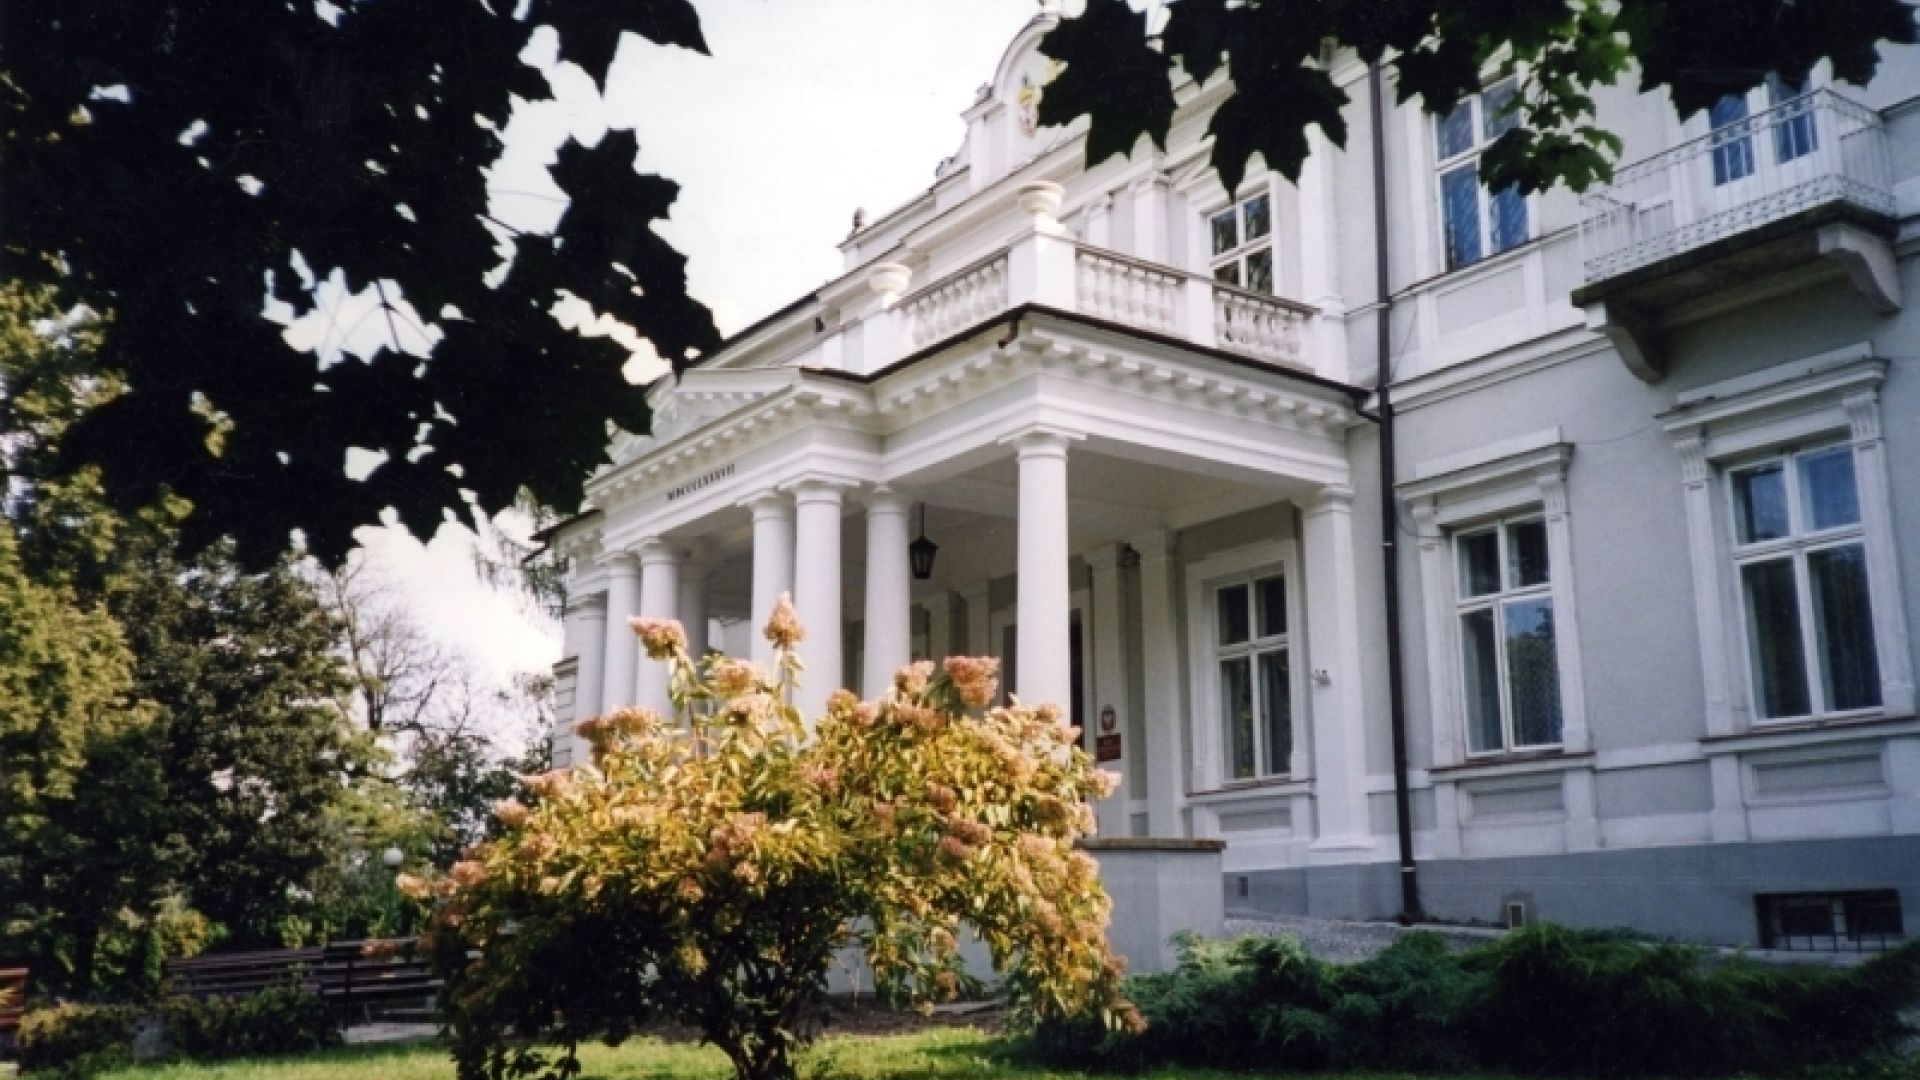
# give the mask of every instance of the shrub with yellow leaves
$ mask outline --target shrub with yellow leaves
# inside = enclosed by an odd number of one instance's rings
[[[1089,801],[1107,793],[1112,778],[1096,769],[1055,706],[990,707],[998,668],[990,658],[910,665],[876,701],[838,691],[811,730],[792,702],[802,628],[784,597],[765,630],[777,651],[772,671],[719,656],[693,661],[677,623],[637,619],[633,627],[653,660],[670,664],[675,717],[629,708],[580,723],[592,763],[530,780],[533,802],[499,805],[500,837],[473,850],[442,882],[408,882],[414,894],[440,903],[428,937],[447,985],[443,1000],[461,1080],[575,1076],[580,1041],[623,1038],[638,1024],[659,1018],[692,1026],[728,1055],[740,1080],[780,1080],[794,1075],[794,1055],[812,1032],[836,950],[858,945],[886,996],[923,1006],[978,990],[957,949],[963,923],[985,942],[1017,1022],[1099,1012],[1114,1026],[1138,1026],[1138,1013],[1119,995],[1123,964],[1105,941],[1110,907],[1091,858],[1074,846],[1094,825]]]

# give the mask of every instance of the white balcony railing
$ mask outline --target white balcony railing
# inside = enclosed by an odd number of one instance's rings
[[[935,342],[1008,308],[1007,252],[1001,251],[918,291],[901,302],[897,310],[906,320],[909,342],[914,349]]]
[[[898,299],[890,310],[868,320],[866,366],[873,370],[1028,302],[1080,314],[1125,327],[1184,339],[1198,347],[1222,350],[1271,364],[1309,368],[1302,349],[1303,328],[1315,311],[1307,305],[1218,283],[1200,275],[1065,240],[1041,236],[1004,249]],[[1054,269],[1071,275],[1035,273],[1048,254],[1057,257]]]
[[[1175,269],[1081,245],[1076,256],[1076,299],[1080,313],[1139,328],[1170,333],[1178,330],[1178,317],[1187,275]]]
[[[1828,203],[1850,203],[1872,213],[1893,214],[1891,154],[1879,115],[1871,109],[1825,88],[1794,98],[1619,170],[1610,184],[1582,195],[1580,235],[1586,282],[1596,283]]]

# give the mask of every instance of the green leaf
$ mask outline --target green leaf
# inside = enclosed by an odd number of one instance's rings
[[[1090,164],[1130,154],[1143,133],[1162,151],[1175,109],[1169,57],[1150,47],[1145,36],[1145,14],[1133,11],[1124,0],[1090,0],[1083,15],[1064,20],[1041,40],[1041,53],[1066,65],[1047,88],[1040,104],[1039,123],[1048,126],[1066,125],[1082,115],[1091,115],[1086,158]]]

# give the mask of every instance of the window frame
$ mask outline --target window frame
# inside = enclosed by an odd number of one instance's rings
[[[1435,768],[1526,762],[1545,756],[1582,755],[1592,750],[1587,715],[1567,480],[1573,449],[1557,426],[1416,465],[1398,488],[1414,518],[1420,554],[1420,583],[1426,635],[1426,665],[1430,678],[1432,763]],[[1556,663],[1561,709],[1561,737],[1558,744],[1470,753],[1455,536],[1499,520],[1514,522],[1534,517],[1546,523],[1550,570],[1547,591],[1553,601]]]
[[[1224,751],[1221,783],[1231,785],[1291,779],[1293,768],[1293,663],[1291,599],[1295,585],[1278,566],[1244,572],[1211,581],[1208,585],[1212,646],[1209,674],[1214,680],[1214,701],[1224,707],[1226,697],[1223,670],[1227,664],[1238,661],[1246,663],[1249,704],[1252,713],[1251,744],[1253,771],[1250,776],[1230,775],[1234,740],[1226,733],[1227,719],[1221,711],[1214,718],[1222,725],[1221,740]],[[1272,752],[1261,660],[1275,655],[1285,657],[1287,676],[1287,764],[1284,770],[1271,769]],[[1248,632],[1245,641],[1230,643],[1221,640],[1221,594],[1230,589],[1244,590],[1247,598]],[[1257,586],[1275,580],[1281,582],[1283,630],[1276,634],[1261,634],[1261,597]]]
[[[1859,720],[1904,718],[1915,715],[1914,680],[1909,631],[1892,517],[1893,490],[1888,472],[1878,399],[1889,362],[1874,355],[1871,343],[1860,343],[1679,393],[1665,425],[1679,458],[1679,477],[1685,501],[1709,739]],[[1875,601],[1870,618],[1882,693],[1879,708],[1766,722],[1759,721],[1741,586],[1734,571],[1735,523],[1729,489],[1733,471],[1794,446],[1808,450],[1843,443],[1852,445],[1869,595]]]
[[[1427,115],[1426,130],[1429,144],[1441,272],[1448,273],[1464,270],[1525,246],[1536,238],[1535,222],[1537,209],[1533,196],[1516,194],[1524,215],[1524,236],[1496,250],[1493,214],[1494,194],[1479,177],[1478,164],[1485,151],[1506,129],[1488,135],[1486,97],[1505,86],[1513,87],[1513,100],[1518,101],[1523,77],[1517,73],[1498,79],[1463,99],[1445,115]],[[1470,169],[1474,184],[1478,253],[1472,258],[1454,262],[1450,241],[1445,178],[1463,168]],[[1472,140],[1467,148],[1450,155],[1443,154],[1441,128],[1459,108],[1467,108]]]
[[[1470,701],[1465,693],[1466,641],[1462,638],[1456,651],[1455,668],[1461,672],[1464,744],[1468,760],[1481,760],[1558,751],[1565,746],[1565,696],[1556,679],[1556,691],[1561,697],[1560,737],[1550,742],[1522,744],[1518,738],[1506,627],[1506,609],[1511,605],[1545,599],[1551,607],[1554,600],[1554,562],[1548,540],[1548,577],[1536,584],[1517,584],[1509,580],[1513,564],[1509,540],[1512,527],[1538,523],[1544,532],[1547,524],[1544,506],[1524,508],[1490,519],[1455,526],[1448,531],[1455,570],[1453,583],[1456,627],[1472,612],[1493,611],[1496,636],[1495,658],[1502,743],[1499,747],[1473,750],[1474,727]],[[1495,536],[1500,586],[1488,593],[1470,594],[1465,579],[1464,540],[1491,533]],[[1556,613],[1556,654],[1558,648]]]
[[[1278,251],[1275,241],[1277,222],[1277,205],[1269,178],[1264,177],[1249,185],[1253,190],[1238,198],[1231,197],[1201,215],[1201,242],[1206,255],[1207,276],[1216,284],[1260,295],[1278,295]],[[1236,244],[1220,253],[1213,250],[1213,222],[1226,213],[1233,213],[1235,221]],[[1263,250],[1268,256],[1268,286],[1263,290],[1247,283],[1247,259]],[[1259,237],[1246,237],[1246,207],[1257,200],[1265,200],[1267,231]],[[1218,276],[1220,268],[1230,264],[1236,268],[1236,279],[1229,281]]]
[[[1708,169],[1710,186],[1715,189],[1746,184],[1820,153],[1822,142],[1812,96],[1828,85],[1819,69],[1809,72],[1798,87],[1790,87],[1773,72],[1759,85],[1741,94],[1727,94],[1701,111],[1709,140]],[[1713,114],[1729,102],[1741,107],[1740,115],[1717,124]],[[1800,109],[1765,120],[1755,119],[1775,110],[1798,102]],[[1745,167],[1735,175],[1733,165],[1737,162]]]
[[[1304,599],[1297,540],[1264,541],[1216,553],[1188,563],[1185,569],[1188,646],[1188,735],[1193,752],[1188,779],[1188,795],[1303,783],[1311,779],[1309,668],[1311,643],[1306,640]],[[1218,589],[1238,583],[1245,585],[1277,577],[1284,579],[1286,634],[1262,638],[1257,635],[1257,609],[1250,606],[1250,642],[1263,642],[1260,648],[1273,652],[1284,638],[1289,673],[1288,698],[1290,740],[1289,767],[1285,773],[1261,771],[1265,744],[1256,740],[1255,777],[1235,779],[1231,774],[1230,747],[1226,738],[1217,642],[1218,626]],[[1260,676],[1249,645],[1234,645],[1228,651],[1249,657],[1249,678],[1256,686]]]
[[[1831,709],[1832,690],[1823,676],[1808,558],[1813,553],[1852,547],[1861,548],[1864,563],[1866,542],[1864,514],[1858,514],[1853,522],[1823,529],[1802,530],[1805,514],[1799,460],[1810,455],[1846,448],[1853,466],[1855,498],[1860,500],[1860,463],[1849,440],[1826,437],[1803,443],[1775,447],[1762,454],[1743,456],[1723,465],[1721,485],[1729,527],[1728,554],[1741,617],[1737,619],[1747,671],[1747,687],[1755,727],[1850,719],[1878,715],[1885,703],[1853,709]],[[1782,561],[1783,557],[1793,568],[1802,670],[1808,696],[1809,712],[1771,718],[1762,714],[1761,673],[1754,659],[1757,643],[1751,619],[1747,617],[1742,577],[1745,567]],[[1739,491],[1734,479],[1740,474],[1756,472],[1774,462],[1782,466],[1788,523],[1786,536],[1746,543],[1739,540]],[[1872,574],[1868,574],[1869,634],[1874,634],[1872,613],[1880,604]]]

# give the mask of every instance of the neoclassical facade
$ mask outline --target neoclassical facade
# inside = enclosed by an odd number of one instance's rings
[[[648,393],[653,432],[618,437],[582,511],[547,537],[572,566],[557,754],[576,754],[570,722],[626,703],[664,705],[664,670],[642,661],[625,621],[636,614],[680,618],[696,647],[760,654],[756,625],[789,592],[807,626],[805,708],[840,686],[871,693],[911,658],[998,655],[1013,693],[1063,703],[1122,786],[1097,812],[1103,836],[1223,838],[1228,908],[1379,918],[1400,910],[1399,833],[1409,832],[1428,914],[1488,924],[1542,918],[1776,947],[1872,947],[1920,924],[1920,721],[1915,720],[1911,614],[1920,602],[1920,330],[1905,303],[1920,187],[1920,62],[1899,50],[1871,87],[1774,85],[1683,124],[1661,98],[1612,90],[1601,112],[1629,149],[1613,185],[1584,194],[1488,192],[1473,173],[1512,86],[1496,84],[1441,119],[1387,101],[1374,131],[1364,67],[1336,57],[1332,71],[1354,99],[1345,149],[1318,141],[1298,183],[1257,171],[1230,193],[1206,165],[1205,124],[1226,86],[1183,84],[1168,150],[1086,167],[1082,131],[1038,128],[1034,109],[1051,71],[1035,46],[1054,16],[1043,12],[1015,41],[965,116],[966,137],[927,191],[844,240],[845,271]],[[1375,364],[1384,347],[1397,420],[1391,536],[1383,513]],[[1405,819],[1398,811],[1385,646],[1395,633],[1404,652]],[[1401,576],[1401,619],[1391,628],[1381,599],[1388,558]],[[1375,154],[1388,181],[1375,204]],[[1384,251],[1389,294],[1373,284]]]

